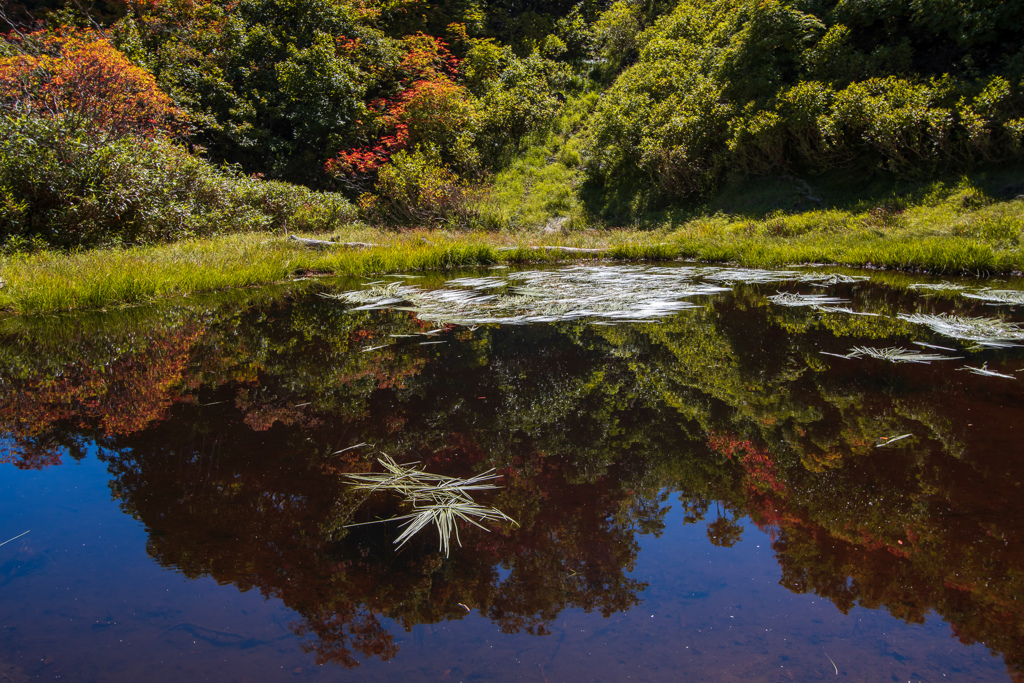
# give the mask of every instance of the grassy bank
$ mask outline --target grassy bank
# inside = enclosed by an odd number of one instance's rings
[[[520,263],[586,261],[598,258],[626,260],[695,259],[760,267],[807,263],[822,263],[928,272],[935,274],[983,276],[1024,271],[1019,239],[1024,228],[1024,199],[991,200],[967,184],[897,201],[893,199],[842,209],[813,209],[788,213],[770,212],[760,218],[723,212],[686,217],[664,215],[657,226],[638,229],[537,230],[486,234],[455,234],[423,231],[396,233],[356,226],[332,236],[341,241],[362,241],[379,245],[369,249],[312,249],[275,234],[251,233],[185,241],[159,246],[11,256],[0,260],[0,309],[19,314],[37,314],[63,310],[101,308],[196,292],[268,284],[311,274],[364,275]],[[561,245],[605,249],[603,254],[555,252],[532,248],[539,245]]]
[[[508,237],[449,236],[437,233],[408,233],[400,235],[369,231],[345,234],[344,239],[359,239],[380,245],[371,249],[312,249],[278,236],[254,233],[179,242],[167,245],[63,254],[50,252],[4,258],[0,264],[0,309],[20,314],[36,314],[56,311],[137,303],[162,297],[228,288],[267,284],[314,273],[353,275],[448,269],[457,267],[567,260],[567,255],[519,247]],[[671,257],[675,251],[651,243],[648,236],[625,233],[612,233],[581,241],[616,248],[612,253],[638,258]]]
[[[1014,169],[902,186],[853,186],[838,179],[818,178],[811,183],[791,178],[761,179],[731,186],[701,206],[646,213],[643,221],[627,228],[610,228],[577,202],[568,217],[561,202],[565,182],[541,182],[549,165],[556,176],[573,173],[560,159],[538,154],[528,155],[496,183],[491,207],[519,205],[520,213],[503,217],[504,230],[491,233],[461,233],[436,230],[396,232],[353,224],[326,237],[378,245],[370,249],[311,248],[289,240],[281,233],[256,232],[195,239],[156,246],[0,256],[0,310],[20,315],[75,309],[95,309],[205,291],[270,284],[312,274],[363,275],[522,263],[584,261],[598,258],[648,260],[683,258],[759,267],[819,263],[979,277],[1024,272],[1024,259],[1020,247],[1024,230],[1024,174]],[[534,248],[545,244],[603,249],[601,254],[548,251]]]

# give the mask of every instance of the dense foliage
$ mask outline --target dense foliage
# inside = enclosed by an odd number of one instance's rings
[[[991,1],[947,2],[943,0],[883,1],[684,0],[632,40],[607,41],[608,49],[636,53],[636,61],[615,78],[592,119],[587,136],[586,169],[589,179],[604,186],[656,186],[655,194],[668,198],[709,192],[726,174],[801,171],[820,172],[835,168],[925,174],[938,170],[1021,157],[1024,127],[1024,5]]]
[[[17,2],[4,17],[10,30],[0,42],[0,110],[5,121],[55,118],[93,138],[97,147],[128,136],[143,150],[170,149],[161,140],[171,139],[187,154],[258,177],[284,181],[357,199],[365,219],[391,225],[481,224],[473,205],[488,179],[550,130],[572,139],[558,162],[580,169],[592,192],[625,199],[636,209],[708,195],[730,176],[824,172],[832,169],[923,175],[1024,158],[1024,6],[996,0],[619,0],[615,2],[425,2],[418,0],[142,0],[93,4],[88,13],[77,2]],[[596,109],[566,131],[563,104],[585,93],[601,93]],[[34,233],[53,244],[82,243],[66,234],[55,240],[80,200],[68,194],[52,227]],[[3,186],[8,215],[28,201],[23,186]],[[6,240],[26,229],[8,219],[2,230]],[[152,192],[180,194],[188,190],[178,183]],[[125,242],[144,237],[125,222]],[[146,239],[175,235],[158,226]],[[122,219],[116,211],[106,217],[112,226]]]

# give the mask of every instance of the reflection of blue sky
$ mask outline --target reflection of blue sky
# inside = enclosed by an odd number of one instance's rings
[[[142,524],[121,512],[108,487],[109,476],[104,465],[91,455],[79,463],[73,461],[41,471],[20,471],[10,465],[0,465],[0,535],[12,530],[3,540],[31,528],[29,535],[0,548],[0,672],[13,665],[12,681],[62,676],[64,680],[157,681],[207,680],[220,666],[231,668],[216,680],[273,680],[259,674],[286,666],[294,681],[293,669],[311,665],[287,626],[297,617],[277,601],[266,601],[257,592],[242,594],[233,586],[219,586],[209,578],[193,581],[157,565],[147,554],[147,533]],[[280,639],[296,641],[281,647]]]
[[[147,531],[113,502],[104,465],[91,457],[36,473],[0,465],[0,532],[5,539],[30,528],[32,533],[0,549],[0,664],[14,664],[24,676],[63,676],[69,680],[393,680],[438,680],[447,671],[449,680],[477,676],[487,680],[723,680],[751,676],[772,680],[819,680],[840,674],[862,680],[948,679],[1005,680],[1005,665],[980,645],[965,647],[950,638],[950,627],[936,617],[921,626],[903,624],[882,611],[854,608],[848,616],[815,595],[798,595],[779,585],[780,574],[769,537],[743,518],[743,539],[730,549],[709,544],[705,521],[686,525],[678,505],[667,514],[661,537],[640,536],[642,549],[631,577],[649,583],[637,608],[608,617],[569,609],[547,625],[550,635],[506,634],[474,609],[460,620],[416,627],[409,632],[389,622],[401,652],[390,662],[368,661],[354,671],[314,666],[288,628],[298,617],[279,602],[206,579],[190,580],[156,565],[146,553]],[[509,572],[497,569],[502,581]]]

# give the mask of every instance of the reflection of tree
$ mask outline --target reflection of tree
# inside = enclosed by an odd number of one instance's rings
[[[116,353],[99,358],[83,355],[52,375],[27,367],[17,376],[7,375],[0,398],[0,425],[14,443],[4,460],[25,468],[36,468],[59,463],[60,446],[69,446],[76,441],[62,438],[60,427],[67,424],[79,429],[93,429],[108,435],[136,433],[155,421],[162,420],[176,397],[173,389],[181,382],[191,349],[201,334],[196,325],[186,324],[179,327],[156,330],[128,353]]]
[[[733,511],[733,515],[726,517],[716,505],[718,512],[716,519],[708,524],[707,529],[707,535],[710,542],[714,545],[720,547],[731,547],[741,540],[743,530],[743,526],[737,521],[740,515],[738,511]]]
[[[761,293],[751,288],[655,326],[596,327],[583,324],[443,331],[436,347],[394,335],[415,334],[425,326],[408,313],[350,312],[326,299],[227,305],[125,330],[101,327],[51,344],[52,354],[35,359],[28,345],[0,348],[0,383],[0,420],[20,450],[7,458],[25,467],[50,465],[95,438],[107,449],[115,497],[150,529],[150,553],[189,576],[204,576],[280,598],[301,615],[297,628],[319,660],[352,666],[365,656],[390,657],[395,651],[386,618],[405,627],[463,617],[468,606],[508,630],[542,634],[558,613],[572,607],[610,614],[635,605],[644,586],[627,577],[637,554],[636,534],[661,532],[664,488],[679,490],[687,523],[704,520],[713,503],[725,510],[706,523],[709,540],[726,548],[741,540],[740,516],[772,534],[785,586],[830,598],[843,612],[855,605],[886,609],[898,618],[918,622],[932,609],[946,617],[963,642],[984,641],[1016,671],[1023,661],[1024,520],[1023,465],[973,440],[956,409],[962,388],[936,367],[896,368],[863,362],[824,363],[819,349],[905,332],[902,325],[866,317],[844,323],[833,314],[768,308]],[[348,521],[395,514],[394,503],[373,499],[357,511],[339,475],[371,466],[361,450],[337,452],[360,442],[451,475],[501,468],[507,485],[492,501],[524,526],[465,535],[465,547],[445,561],[428,534],[395,555],[392,528],[345,528]],[[875,448],[875,438],[900,433],[915,435],[892,448]],[[1020,419],[1012,400],[991,426]]]
[[[124,510],[144,522],[150,532],[149,552],[156,560],[191,577],[205,576],[280,599],[301,616],[294,630],[308,638],[306,647],[320,661],[352,666],[370,655],[387,659],[397,651],[383,618],[394,620],[404,628],[464,617],[467,606],[494,620],[506,632],[546,633],[545,624],[570,607],[610,614],[634,606],[645,584],[626,577],[638,553],[637,530],[659,528],[663,508],[639,503],[613,479],[593,484],[567,483],[556,464],[538,456],[509,471],[506,488],[499,495],[501,508],[526,521],[521,529],[461,530],[464,546],[448,560],[437,553],[436,538],[424,533],[396,554],[391,542],[394,528],[367,526],[344,529],[338,521],[391,516],[395,501],[384,495],[365,501],[354,518],[352,508],[362,500],[338,476],[345,465],[361,466],[344,455],[318,456],[316,443],[330,438],[322,426],[306,427],[303,440],[294,440],[295,428],[280,424],[260,433],[248,428],[232,405],[218,411],[205,413],[198,406],[182,405],[177,410],[191,414],[187,433],[173,420],[112,444],[121,454],[106,456],[114,478],[111,487]],[[426,453],[424,460],[456,472],[467,467],[450,453]],[[532,512],[517,506],[531,507],[537,497],[546,503]],[[462,444],[466,452],[476,451],[472,444]]]

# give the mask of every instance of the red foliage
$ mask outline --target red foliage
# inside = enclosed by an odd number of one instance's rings
[[[62,33],[39,32],[31,35],[26,43],[34,46],[31,51],[0,59],[0,101],[9,108],[22,108],[47,116],[75,116],[105,132],[116,135],[136,135],[149,136],[168,131],[178,113],[168,96],[159,90],[152,74],[133,64],[103,36],[90,30]]]
[[[459,60],[450,53],[444,41],[421,33],[404,38],[408,51],[400,64],[402,90],[391,99],[382,99],[371,103],[370,108],[374,115],[374,125],[382,133],[375,144],[344,150],[325,164],[326,172],[337,177],[356,177],[370,175],[387,162],[393,154],[419,142],[428,141],[440,141],[452,131],[464,128],[471,114],[468,102],[468,91],[453,80],[458,74]]]

